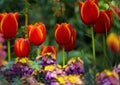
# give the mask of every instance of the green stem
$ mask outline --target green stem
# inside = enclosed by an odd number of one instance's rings
[[[104,35],[103,36],[103,45],[104,57],[104,65],[108,66],[107,65],[107,59],[106,46],[106,39]]]
[[[28,24],[28,0],[25,0],[25,26],[29,25]]]
[[[92,47],[93,53],[94,65],[94,70],[96,70],[96,60],[95,47],[95,43],[94,32],[93,28],[91,28],[92,34]],[[93,72],[96,73],[96,72],[97,71]]]
[[[10,50],[10,40],[7,41],[8,55],[8,61],[11,61],[11,57]]]
[[[65,64],[65,60],[64,51],[64,47],[62,47],[62,57],[63,67]]]
[[[39,56],[39,51],[40,51],[38,46],[37,49],[37,56]]]

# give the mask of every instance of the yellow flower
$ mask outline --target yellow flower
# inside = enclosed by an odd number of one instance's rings
[[[63,69],[67,67],[67,65],[62,66],[58,64],[57,63],[57,67],[61,69],[63,68]]]
[[[32,62],[32,61],[25,57],[26,58],[18,58],[20,57],[16,58],[15,63],[19,62],[25,64],[25,63],[29,63]]]
[[[60,77],[56,77],[56,78],[60,83],[61,84],[65,84],[65,82],[64,77],[58,76]]]
[[[53,65],[47,65],[49,66],[45,66],[44,70],[47,71],[51,71],[55,70],[55,66]]]
[[[104,72],[105,72],[107,76],[110,76],[114,74],[112,72],[108,70],[104,70]]]
[[[69,81],[74,84],[75,83],[75,79],[74,76],[70,75],[69,74],[68,79]]]
[[[79,58],[81,57],[78,57],[78,61],[80,61],[83,65],[83,61]]]
[[[32,73],[32,75],[36,75],[38,71],[36,70],[35,69]]]

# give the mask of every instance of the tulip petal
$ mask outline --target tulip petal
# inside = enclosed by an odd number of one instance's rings
[[[84,4],[82,5],[80,15],[81,13],[81,17],[84,23],[88,25],[93,24],[96,22],[99,17],[99,9],[97,5],[96,6],[96,2],[95,4],[94,2],[90,0],[86,0]],[[89,13],[89,14],[88,15],[88,13]]]
[[[110,17],[107,15],[110,15],[105,12],[107,11],[101,11],[100,14],[98,21],[96,23],[93,28],[96,33],[105,33],[110,31],[112,25],[112,21],[111,20],[113,19],[109,18]]]
[[[1,31],[3,34],[5,39],[6,38],[7,39],[12,38],[16,35],[18,28],[18,24],[16,19],[12,13],[8,13],[10,14],[5,15],[1,22]]]
[[[55,37],[58,44],[64,45],[68,43],[69,43],[71,35],[71,28],[68,27],[66,23],[62,23],[61,26],[58,27],[55,31]]]
[[[30,51],[29,48],[30,50],[30,45],[28,39],[25,39],[21,41],[20,46],[21,57],[27,57]]]
[[[76,30],[75,29],[73,30],[72,31],[71,41],[69,42],[70,43],[64,46],[65,50],[66,51],[70,51],[74,49],[76,41]]]
[[[14,47],[14,51],[16,55],[17,56],[21,56],[20,49],[20,45],[21,39],[19,39],[15,41]]]
[[[40,29],[35,26],[33,27],[35,28],[31,29],[30,33],[29,31],[29,36],[30,42],[31,42],[35,45],[39,45],[43,43],[44,42],[43,38],[43,34],[41,30],[42,29]]]
[[[18,19],[18,17],[19,15],[17,11],[15,14],[14,12],[14,15],[16,19],[17,21]]]

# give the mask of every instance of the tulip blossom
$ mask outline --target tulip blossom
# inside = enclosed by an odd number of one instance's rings
[[[99,17],[99,13],[98,2],[97,0],[86,0],[85,2],[81,2],[77,3],[79,4],[79,13],[82,20],[85,24],[90,25],[95,23]]]
[[[18,17],[18,13],[17,12],[15,13],[4,13],[0,14],[0,31],[3,35],[5,39],[10,39],[14,37],[15,37],[16,34],[18,29],[18,21],[17,23]]]
[[[54,46],[42,46],[40,53],[42,55],[46,55],[44,54],[50,53],[55,54],[57,57],[57,48]]]
[[[93,27],[94,31],[97,33],[105,33],[109,32],[112,26],[112,12],[110,10],[106,10],[104,11],[100,11],[100,15],[97,21]]]
[[[27,27],[27,31],[29,39],[32,44],[37,45],[37,46],[41,44],[45,41],[46,35],[46,28],[44,24],[40,22],[37,23],[33,24],[35,25],[28,25]]]
[[[27,57],[30,51],[30,44],[28,39],[18,38],[15,42],[14,47],[14,51],[17,57]]]
[[[108,35],[107,40],[107,44],[109,48],[113,51],[120,53],[120,37],[113,33],[112,33]]]
[[[64,46],[65,50],[66,51],[70,51],[74,49],[76,41],[76,30],[74,28],[72,31],[72,34],[70,42],[66,45]]]
[[[113,12],[113,14],[114,12],[119,19],[120,19],[120,9],[119,9],[113,5],[111,4],[110,3],[110,7]]]
[[[72,31],[72,25],[71,24],[63,23],[60,25],[61,24],[56,24],[55,31],[55,38],[58,44],[63,46],[69,43],[71,39]]]

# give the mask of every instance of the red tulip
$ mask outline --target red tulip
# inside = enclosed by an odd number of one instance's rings
[[[100,15],[98,20],[93,27],[94,31],[97,33],[105,33],[109,32],[112,26],[112,14],[110,10],[104,10],[106,11],[102,11],[101,10]]]
[[[74,49],[76,41],[76,30],[74,28],[72,31],[72,34],[70,42],[66,45],[64,47],[65,51],[70,51]],[[62,46],[59,47],[62,48]]]
[[[72,30],[72,25],[71,24],[63,23],[60,25],[61,24],[56,24],[55,31],[55,38],[58,44],[61,45],[65,45],[69,43],[70,42],[72,33],[71,34]]]
[[[99,17],[99,13],[98,2],[97,0],[86,0],[85,2],[81,2],[77,3],[79,4],[79,10],[80,16],[82,20],[85,24],[90,25],[95,23]]]
[[[7,13],[9,14],[5,13],[0,14],[0,31],[4,36],[5,39],[9,39],[15,37],[16,34],[18,29],[18,21],[17,23],[18,17],[18,13],[17,12],[15,13]]]
[[[57,48],[54,46],[42,46],[41,51],[40,49],[40,54],[43,55],[49,53],[55,54],[57,57]]]
[[[110,3],[110,7],[113,12],[114,14],[115,12],[115,14],[119,19],[120,17],[120,9],[119,9],[113,5],[111,4]]]
[[[34,24],[36,25],[28,25],[27,27],[27,31],[30,42],[35,45],[39,45],[43,43],[45,41],[46,35],[46,28],[44,24],[39,22],[37,23]]]
[[[23,57],[21,58],[26,57],[27,57],[30,51],[30,44],[28,39],[18,38],[15,42],[14,47],[14,51],[17,57]]]

